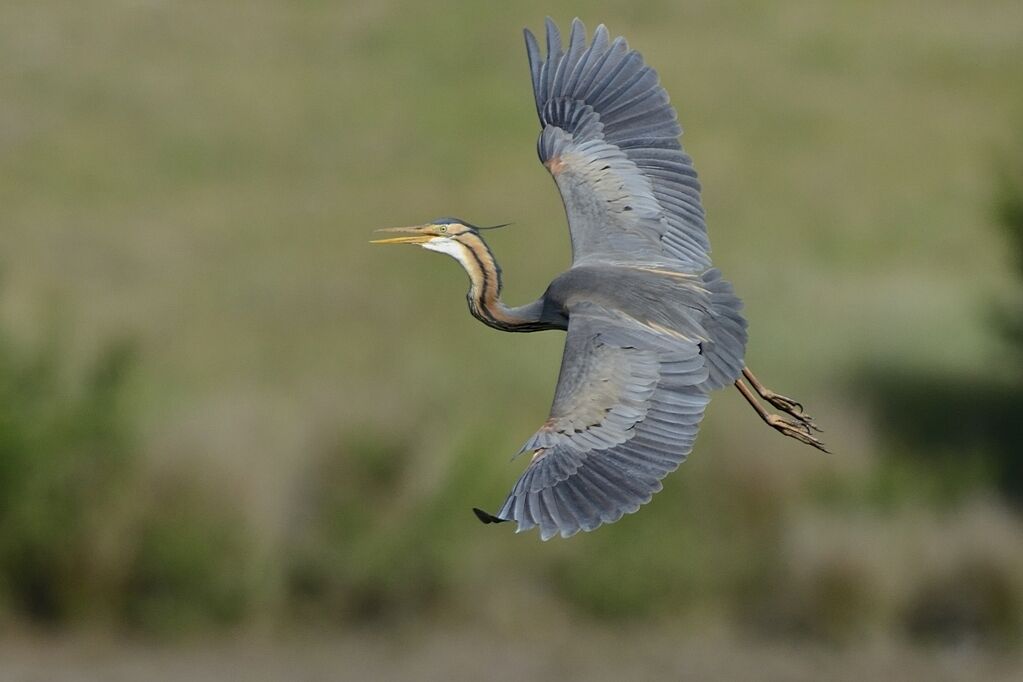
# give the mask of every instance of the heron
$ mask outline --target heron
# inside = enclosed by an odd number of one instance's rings
[[[661,480],[691,453],[711,391],[733,384],[765,423],[784,435],[828,452],[815,433],[821,431],[799,402],[766,388],[744,363],[748,327],[732,285],[713,267],[697,173],[678,139],[683,130],[656,73],[622,37],[611,39],[607,28],[600,24],[590,41],[582,21],[574,19],[566,46],[555,22],[546,19],[546,56],[529,29],[523,30],[539,124],[538,155],[561,193],[569,230],[573,262],[535,301],[514,308],[502,301],[502,272],[482,233],[487,229],[456,218],[441,218],[425,224],[383,230],[401,234],[372,243],[414,245],[453,257],[469,275],[469,313],[489,327],[508,332],[566,331],[564,350],[550,415],[520,450],[530,461],[497,513],[473,509],[483,523],[515,522],[519,533],[539,526],[541,540],[593,530],[638,510],[662,488]]]

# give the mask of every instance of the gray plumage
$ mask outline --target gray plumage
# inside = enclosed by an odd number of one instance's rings
[[[661,489],[661,479],[680,465],[691,451],[711,390],[732,383],[741,375],[747,331],[739,300],[717,270],[710,268],[709,246],[696,173],[679,143],[680,125],[655,72],[620,37],[610,42],[606,27],[599,26],[588,48],[582,23],[574,20],[567,50],[563,50],[557,26],[547,19],[547,59],[543,59],[533,34],[524,31],[541,129],[537,147],[541,162],[551,168],[565,204],[573,250],[573,267],[554,281],[544,296],[549,306],[567,313],[567,339],[549,421],[523,446],[523,452],[538,452],[495,517],[517,522],[519,532],[539,526],[542,539],[593,529],[635,511]]]
[[[524,30],[537,108],[542,127],[538,143],[539,158],[545,165],[560,157],[565,165],[564,172],[554,175],[565,202],[572,241],[574,262],[589,260],[674,261],[693,271],[710,267],[709,248],[697,174],[677,138],[683,131],[653,68],[645,65],[639,52],[631,51],[623,37],[609,42],[607,28],[599,26],[589,47],[585,47],[585,30],[580,20],[573,20],[568,52],[562,50],[560,32],[550,19],[546,20],[548,57],[542,61],[537,41],[529,30]]]
[[[572,245],[572,263],[535,302],[512,308],[502,303],[500,269],[476,227],[454,218],[396,231],[412,235],[379,241],[383,243],[415,243],[458,259],[470,277],[468,300],[471,313],[487,325],[505,331],[568,330],[550,418],[521,447],[531,461],[496,514],[474,510],[485,523],[514,521],[521,532],[538,526],[542,539],[590,530],[635,511],[661,489],[661,480],[691,453],[711,390],[734,383],[767,423],[784,434],[823,449],[811,432],[816,427],[797,402],[766,389],[744,365],[747,330],[740,300],[712,263],[697,175],[678,140],[682,129],[656,74],[622,38],[610,39],[606,27],[599,26],[588,46],[582,22],[574,19],[566,48],[553,21],[546,20],[546,59],[531,32],[524,31],[540,128],[537,147],[540,160],[552,174],[563,199]],[[791,417],[768,414],[752,391]]]

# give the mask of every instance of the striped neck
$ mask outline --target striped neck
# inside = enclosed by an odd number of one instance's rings
[[[476,232],[465,232],[452,238],[426,244],[425,248],[445,253],[452,256],[462,265],[470,280],[470,288],[466,296],[471,314],[485,324],[493,328],[505,331],[526,332],[550,329],[551,325],[541,323],[540,319],[543,306],[542,300],[515,308],[508,307],[500,298],[502,286],[501,270],[489,248]]]

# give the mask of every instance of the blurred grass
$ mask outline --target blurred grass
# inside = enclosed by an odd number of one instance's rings
[[[87,607],[94,607],[109,595],[110,585],[104,584],[109,560],[101,550],[110,535],[105,516],[117,511],[113,501],[127,483],[129,445],[120,402],[131,351],[124,345],[112,345],[83,378],[73,384],[64,374],[60,359],[61,344],[54,340],[41,344],[38,349],[24,348],[6,336],[0,338],[0,604],[43,622],[58,623]]]
[[[142,513],[136,524],[125,563],[125,575],[118,594],[119,611],[116,623],[140,632],[162,635],[170,635],[218,626],[236,625],[252,612],[256,599],[256,580],[249,565],[252,558],[251,548],[247,542],[250,532],[232,512],[220,508],[208,498],[198,494],[194,486],[179,483],[157,498],[158,503]]]
[[[132,409],[126,404],[136,350],[125,341],[110,343],[79,377],[61,359],[69,350],[55,330],[30,345],[0,334],[0,620],[10,616],[55,628],[78,622],[120,622],[142,631],[173,633],[211,623],[237,623],[252,597],[245,563],[252,557],[243,543],[248,531],[227,512],[211,504],[198,483],[164,478],[151,498],[144,497],[147,477],[139,465],[139,446]]]
[[[49,359],[86,374],[112,338],[131,338],[138,352],[131,382],[122,387],[138,441],[121,449],[130,501],[117,510],[81,503],[126,533],[103,577],[117,594],[121,623],[160,631],[271,619],[349,623],[475,619],[508,632],[540,610],[606,621],[727,621],[761,632],[803,632],[841,641],[867,636],[1019,639],[1019,515],[993,496],[991,475],[966,463],[936,470],[915,455],[931,446],[917,437],[893,442],[875,431],[863,394],[847,390],[880,366],[988,378],[1004,372],[1003,347],[987,316],[995,292],[1015,287],[990,203],[995,153],[1014,144],[1023,106],[1019,2],[848,2],[814,6],[793,2],[596,3],[583,18],[624,34],[658,69],[687,131],[684,141],[702,175],[716,260],[746,300],[752,335],[748,361],[768,383],[812,405],[838,455],[825,460],[772,437],[737,398],[725,392],[713,402],[694,455],[644,511],[598,533],[549,544],[478,525],[468,509],[498,503],[523,464],[507,460],[546,416],[563,341],[558,334],[500,335],[477,324],[464,311],[464,276],[452,264],[413,250],[377,251],[366,244],[371,229],[453,214],[482,223],[516,221],[491,239],[514,303],[533,298],[569,260],[559,198],[534,156],[536,125],[519,30],[550,13],[564,25],[572,10],[543,3],[415,5],[395,3],[78,3],[53,1],[0,6],[0,167],[2,318],[15,337],[26,336],[52,300],[69,338]],[[10,516],[2,541],[36,527],[45,545],[64,536],[58,508],[35,502],[28,518]],[[954,554],[931,576],[920,569],[930,541],[901,542],[918,536],[949,541]],[[971,537],[988,538],[981,568],[968,564]],[[50,417],[30,412],[18,424],[38,430]],[[11,457],[32,458],[41,448],[16,443]],[[949,584],[977,586],[944,600]],[[76,451],[89,437],[67,436]]]
[[[1023,141],[1018,141],[1000,159],[1000,172],[995,191],[995,213],[1004,230],[1006,243],[1018,278],[1023,279],[1023,161],[1017,152],[1023,147]],[[1015,352],[1015,364],[1018,369],[1023,359],[1023,297],[1023,291],[1016,290],[1005,294],[997,303],[993,316],[1005,339],[1010,352]],[[1023,376],[1018,371],[1014,378],[1023,381]]]

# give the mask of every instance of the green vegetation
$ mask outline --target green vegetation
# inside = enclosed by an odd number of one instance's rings
[[[477,324],[464,310],[464,277],[452,263],[422,251],[370,248],[371,229],[453,214],[482,223],[516,221],[490,238],[515,304],[537,295],[570,258],[558,195],[534,157],[536,125],[519,28],[572,17],[566,4],[249,3],[243,13],[226,3],[99,4],[54,0],[0,7],[0,59],[5,72],[0,134],[0,273],[0,564],[0,613],[4,619],[65,625],[95,619],[159,634],[274,623],[293,627],[465,623],[530,634],[576,619],[616,628],[637,623],[700,627],[712,622],[759,635],[857,642],[876,634],[920,642],[1018,644],[1023,626],[1023,522],[1020,517],[1020,394],[1004,339],[1023,338],[1017,254],[1023,250],[1023,183],[1010,163],[992,212],[993,149],[1011,148],[1023,105],[1019,0],[942,4],[753,2],[602,4],[583,18],[626,34],[660,72],[686,127],[685,143],[700,170],[717,261],[744,297],[752,328],[748,362],[769,385],[803,400],[826,429],[830,458],[768,433],[733,390],[714,398],[693,455],[644,511],[593,534],[548,543],[476,522],[470,508],[497,506],[525,462],[507,460],[547,415],[561,351],[560,334],[502,335]],[[43,301],[60,300],[59,330],[30,345]],[[992,299],[1003,309],[1001,328],[989,322]]]
[[[126,559],[125,578],[119,592],[121,622],[130,627],[159,634],[170,634],[213,626],[236,625],[250,612],[255,593],[251,564],[253,557],[252,548],[245,542],[250,532],[227,510],[221,509],[197,494],[193,487],[179,485],[150,509],[140,521]]]
[[[109,540],[108,517],[126,483],[128,443],[121,406],[121,390],[131,356],[129,347],[118,344],[107,349],[81,380],[69,386],[60,361],[61,349],[57,341],[42,344],[36,351],[21,347],[4,335],[0,339],[0,604],[8,603],[12,609],[44,622],[60,622],[84,608],[94,608],[110,589],[99,576],[105,571],[102,544]]]
[[[146,485],[138,461],[138,439],[131,421],[135,416],[127,406],[127,383],[136,362],[133,347],[126,343],[110,344],[78,377],[61,362],[68,350],[53,332],[37,349],[0,335],[0,605],[8,612],[37,623],[60,627],[76,620],[104,618],[145,630],[174,631],[207,623],[237,623],[248,602],[247,562],[252,558],[242,543],[246,530],[229,522],[230,514],[198,495],[198,485],[177,485],[156,499],[140,500],[139,485]]]
[[[1023,147],[1023,142],[1012,147],[1016,153],[1003,162],[996,203],[996,216],[1004,230],[1008,253],[1012,255],[1011,264],[1015,269],[1021,285],[1023,285],[1023,165],[1018,153]],[[1018,354],[1023,354],[1023,286],[1020,286],[1008,300],[1004,301],[998,315],[998,320],[1007,339]],[[1023,376],[1019,376],[1018,380],[1023,381]]]
[[[447,584],[442,555],[426,522],[423,505],[402,505],[402,494],[410,483],[412,452],[408,445],[382,433],[356,435],[345,441],[344,447],[331,448],[313,467],[303,489],[302,500],[284,557],[287,600],[297,619],[317,618],[337,623],[361,623],[420,614],[438,603]]]

